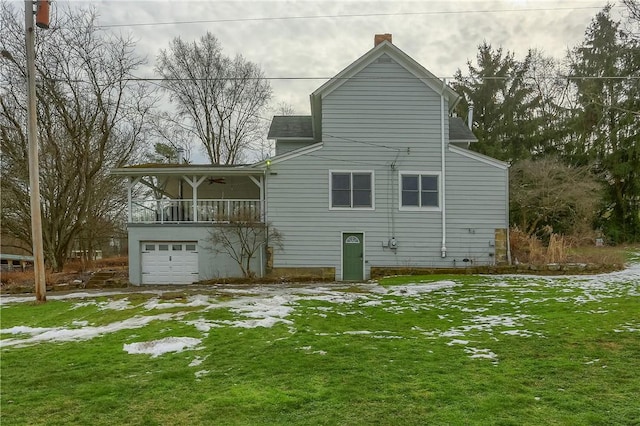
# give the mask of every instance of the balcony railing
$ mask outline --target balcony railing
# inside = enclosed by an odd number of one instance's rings
[[[243,199],[201,199],[196,202],[195,210],[192,200],[161,199],[163,200],[132,200],[130,220],[134,223],[227,223],[234,219],[251,217],[254,221],[262,221],[262,201],[253,199],[249,200]]]

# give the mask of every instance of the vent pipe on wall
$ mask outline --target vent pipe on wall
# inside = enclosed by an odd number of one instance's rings
[[[468,126],[471,131],[473,131],[473,118],[474,106],[473,101],[469,101],[468,110]]]

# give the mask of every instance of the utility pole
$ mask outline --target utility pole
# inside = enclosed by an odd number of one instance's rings
[[[27,134],[28,142],[29,182],[31,217],[33,249],[34,265],[35,290],[37,302],[46,302],[46,274],[45,276],[42,230],[41,206],[39,184],[39,162],[37,128],[35,72],[35,36],[33,0],[25,0],[25,21],[28,99],[28,130]],[[39,27],[48,28],[48,15],[47,21],[41,25],[39,16]],[[45,7],[48,14],[48,0],[39,0],[47,3]]]

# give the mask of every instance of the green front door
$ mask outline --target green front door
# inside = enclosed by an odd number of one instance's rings
[[[343,280],[350,281],[359,281],[363,280],[363,269],[364,255],[363,234],[361,233],[343,233]]]

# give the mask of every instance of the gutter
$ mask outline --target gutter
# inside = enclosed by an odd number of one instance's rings
[[[442,82],[443,82],[440,102],[441,110],[441,189],[442,187],[441,196],[442,239],[441,252],[441,257],[445,258],[447,253],[446,242],[446,173],[445,148],[446,150],[445,141],[445,114],[444,99],[446,87],[446,79],[443,78]]]

